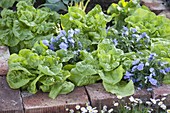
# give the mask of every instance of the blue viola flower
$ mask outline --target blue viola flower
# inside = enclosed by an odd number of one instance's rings
[[[146,32],[143,33],[139,36],[142,38],[150,38],[147,34]]]
[[[51,41],[52,44],[56,42],[55,38],[53,37],[52,36]]]
[[[152,73],[154,70],[154,68],[150,68],[149,71]]]
[[[49,48],[54,51],[55,49],[54,45],[52,43],[51,45],[50,43]]]
[[[132,33],[136,33],[137,31],[137,29],[135,28],[131,28]]]
[[[131,70],[131,72],[135,72],[138,66],[133,66]]]
[[[144,66],[143,62],[142,64],[141,62],[137,67],[137,68],[139,71],[143,70]]]
[[[152,72],[152,76],[156,76],[156,73],[154,72]]]
[[[72,29],[68,30],[68,35],[69,37],[73,37],[74,33],[74,31],[75,30]]]
[[[128,31],[128,28],[124,26],[123,25],[123,30],[126,31]]]
[[[134,61],[133,60],[132,65],[137,65],[140,61],[140,59],[138,59]]]
[[[68,43],[68,42],[66,37],[62,37],[61,39],[66,43]]]
[[[65,30],[61,30],[59,35],[61,36],[59,37],[66,36],[66,31]]]
[[[72,44],[76,43],[75,42],[73,38],[69,37],[68,36],[68,41]]]
[[[127,70],[124,76],[124,79],[126,79],[130,80],[131,77],[135,75],[129,72]]]
[[[164,69],[166,73],[169,73],[170,71],[170,67],[168,67]]]
[[[139,38],[139,35],[137,34],[132,34],[132,37],[135,38]]]
[[[151,77],[148,77],[149,81],[152,85],[157,86],[158,81],[155,79]]]
[[[59,44],[60,49],[62,49],[67,50],[68,46],[69,45],[63,42],[61,42],[60,46]]]
[[[74,32],[74,34],[79,34],[80,33],[80,29],[75,29]]]
[[[153,60],[156,55],[156,53],[151,53],[148,59],[149,61]]]
[[[49,46],[49,41],[47,40],[42,40],[42,43],[47,46]]]
[[[114,39],[113,42],[116,47],[118,44],[118,43],[117,39]]]
[[[164,69],[160,69],[160,71],[159,69],[160,73],[164,74],[165,76],[167,74]]]

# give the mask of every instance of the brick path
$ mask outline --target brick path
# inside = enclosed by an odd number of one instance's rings
[[[0,113],[68,113],[65,108],[74,109],[76,105],[86,106],[85,105],[86,103],[90,103],[93,107],[97,107],[98,109],[102,109],[102,106],[106,105],[109,107],[113,107],[113,101],[117,101],[117,99],[115,95],[106,92],[103,87],[101,83],[98,83],[90,85],[83,87],[78,87],[72,92],[66,95],[60,95],[55,99],[51,99],[48,97],[48,93],[39,92],[35,94],[31,94],[27,92],[23,92],[19,90],[14,90],[10,89],[6,81],[6,76],[0,76]],[[158,88],[154,88],[153,93],[149,93],[145,90],[136,91],[136,93],[132,96],[139,98],[143,100],[147,100],[151,98],[152,97],[157,98],[165,94],[170,94],[170,85],[165,85]],[[0,64],[4,64],[0,66],[0,75],[6,75],[8,68],[7,59],[8,61],[9,56],[9,52],[8,48],[0,46]],[[165,103],[166,104],[169,109],[170,107],[170,96],[168,96]]]

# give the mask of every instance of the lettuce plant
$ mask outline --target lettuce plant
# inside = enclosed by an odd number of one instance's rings
[[[59,23],[60,19],[60,17],[58,13],[50,11],[50,9],[46,8],[36,9],[31,5],[29,5],[25,2],[24,1],[20,1],[17,5],[17,11],[14,11],[6,9],[2,10],[1,14],[0,23],[0,45],[5,45],[10,47],[10,49],[11,53],[16,52],[23,48],[32,48],[34,44],[36,41],[50,37],[54,34],[58,34],[55,32],[58,31],[59,27],[56,25]]]

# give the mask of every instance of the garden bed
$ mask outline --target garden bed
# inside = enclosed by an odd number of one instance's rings
[[[129,2],[121,0],[118,4],[114,3],[106,10],[101,8],[107,6],[103,0],[100,5],[96,5],[93,9],[88,9],[87,5],[84,1],[74,2],[48,0],[41,6],[51,6],[49,7],[35,8],[31,2],[20,1],[16,5],[13,10],[5,9],[1,11],[0,26],[3,29],[0,29],[0,44],[5,46],[0,46],[0,75],[8,75],[6,76],[0,76],[0,82],[2,91],[0,94],[1,100],[0,108],[2,108],[0,112],[14,112],[39,113],[49,112],[64,113],[68,112],[73,113],[74,110],[85,112],[90,111],[94,113],[98,112],[122,112],[128,110],[132,112],[140,111],[149,112],[169,112],[170,106],[170,86],[164,84],[170,84],[170,35],[170,20],[165,17],[156,15],[164,15],[168,17],[168,13],[164,14],[163,11],[168,11],[167,7],[163,7],[161,1],[153,2],[144,0],[140,3],[147,5],[142,7],[139,2],[130,0]],[[67,10],[66,5],[71,5]],[[61,8],[64,13],[60,14]],[[12,96],[16,93],[16,97]]]
[[[76,105],[85,106],[89,102],[91,106],[96,107],[98,111],[102,110],[103,106],[107,106],[107,110],[112,108],[117,109],[115,105],[114,107],[114,102],[116,102],[119,100],[116,95],[106,92],[104,88],[101,83],[98,83],[90,85],[83,87],[77,87],[74,91],[69,94],[64,95],[60,95],[55,99],[54,100],[48,97],[48,94],[40,91],[36,94],[32,94],[25,91],[17,90],[12,90],[8,85],[6,81],[6,76],[0,76],[0,92],[1,90],[0,97],[0,113],[48,113],[69,113],[68,109],[71,110],[76,110]],[[170,85],[163,85],[163,86],[156,88],[154,88],[153,92],[149,92],[146,90],[137,90],[133,96],[135,98],[141,99],[143,102],[152,99],[150,98],[156,99],[160,99],[166,96],[166,100],[164,102],[165,106],[166,104],[167,109],[170,109]],[[8,70],[7,62],[5,62],[1,59],[8,59],[9,57],[9,52],[8,48],[3,46],[4,47],[0,47],[1,54],[4,56],[0,56],[0,64],[6,64],[0,66],[0,69]],[[0,75],[6,75],[8,71],[2,72],[4,71],[0,71]],[[129,102],[129,97],[124,97],[126,98],[120,99]]]

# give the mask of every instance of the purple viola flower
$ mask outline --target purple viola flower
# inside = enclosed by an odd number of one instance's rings
[[[69,37],[73,37],[74,33],[74,31],[75,30],[72,29],[68,30],[68,35]]]
[[[66,43],[68,43],[68,42],[66,37],[62,37],[61,39]]]
[[[54,45],[52,43],[51,45],[50,43],[49,48],[54,51],[55,49]]]
[[[143,70],[144,66],[143,62],[142,64],[141,62],[137,67],[137,68],[139,71]]]
[[[158,81],[155,79],[151,77],[148,77],[149,81],[152,85],[157,86]]]
[[[49,41],[47,40],[42,40],[42,43],[47,46],[49,46]]]
[[[136,70],[138,66],[133,66],[131,70],[131,72],[137,71]]]
[[[169,73],[170,71],[170,67],[168,67],[164,69],[166,73]]]
[[[156,73],[154,72],[152,72],[152,76],[156,76]]]
[[[55,38],[53,37],[52,36],[51,41],[52,44],[56,42]]]
[[[66,31],[65,30],[61,30],[59,35],[61,36],[59,37],[66,36]]]
[[[149,71],[152,73],[154,70],[154,68],[150,68]]]
[[[144,38],[150,38],[147,34],[146,32],[143,33],[139,36],[142,38],[146,37]]]
[[[131,28],[132,33],[136,33],[137,31],[137,29],[135,28]]]
[[[149,61],[153,60],[156,55],[156,53],[151,53],[148,59]]]
[[[128,31],[128,28],[124,26],[123,25],[123,30],[126,31]]]
[[[68,46],[69,45],[63,42],[61,42],[60,46],[59,44],[60,49],[62,49],[67,50]]]
[[[79,34],[80,33],[80,29],[75,29],[74,32],[75,34]]]
[[[137,34],[132,34],[132,37],[135,38],[139,38],[139,35]]]
[[[68,41],[72,44],[76,43],[75,42],[73,38],[69,37],[68,36]]]
[[[118,43],[117,39],[114,39],[113,42],[116,47],[118,44]]]
[[[140,61],[140,59],[138,59],[134,61],[133,60],[132,65],[137,65]]]
[[[161,74],[162,72],[162,74],[166,75],[166,73],[164,69],[161,69],[159,70]]]
[[[130,80],[131,77],[135,75],[129,72],[127,70],[124,76],[124,79],[126,79]]]

